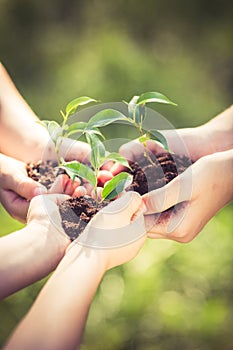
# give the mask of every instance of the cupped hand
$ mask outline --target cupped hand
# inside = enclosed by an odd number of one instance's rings
[[[44,235],[45,241],[45,249],[49,249],[50,246],[56,255],[56,247],[63,255],[65,250],[70,243],[70,239],[65,233],[61,223],[61,219],[58,206],[61,202],[66,200],[70,198],[70,196],[62,194],[45,194],[33,198],[30,204],[27,217],[27,226],[31,231],[35,231],[40,235]]]
[[[38,183],[27,176],[26,167],[25,163],[22,162],[1,154],[0,157],[0,200],[2,204],[11,216],[23,222],[25,222],[26,217],[29,205],[29,201],[35,196],[47,192],[46,188]]]
[[[143,200],[147,210],[145,219],[149,238],[165,238],[174,240],[180,242],[189,242],[194,239],[197,235],[207,223],[215,214],[219,210],[233,198],[232,182],[233,158],[233,150],[221,152],[206,156],[201,158],[184,172],[162,188],[155,190],[143,196]],[[165,212],[164,211],[178,204],[178,206]]]
[[[96,254],[106,270],[129,261],[135,257],[145,242],[146,237],[143,213],[144,208],[141,196],[135,192],[128,192],[101,210],[95,216],[88,225],[81,236],[74,241],[70,246],[68,250],[74,245],[81,252],[85,251],[88,254]],[[116,245],[117,235],[121,235],[122,229],[124,230],[124,238],[120,245]],[[132,229],[131,224],[137,220],[137,223]],[[134,233],[129,231],[133,229]],[[94,240],[92,235],[95,235]],[[104,249],[100,248],[104,246]]]

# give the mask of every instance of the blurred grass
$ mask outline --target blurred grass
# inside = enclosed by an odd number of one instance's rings
[[[15,83],[31,106],[42,119],[59,119],[59,111],[69,101],[77,96],[88,95],[105,102],[127,100],[133,95],[150,90],[160,91],[178,103],[178,107],[155,106],[175,127],[195,126],[205,122],[231,104],[233,90],[232,81],[232,2],[199,0],[195,1],[148,0],[144,2],[137,0],[122,1],[92,0],[87,2],[58,0],[40,3],[27,0],[1,0],[0,5],[0,45],[1,59],[10,72]],[[232,261],[232,207],[229,205],[216,215],[193,242],[185,245],[161,240],[148,241],[139,256],[132,262],[107,273],[100,287],[90,312],[82,350],[128,350],[132,349],[159,350],[208,350],[231,349],[232,342],[231,338],[233,318],[232,287],[233,266]],[[4,342],[9,333],[28,310],[45,280],[43,280],[0,302],[1,325],[0,330],[0,345]],[[23,226],[13,219],[0,207],[1,236]],[[109,135],[120,136],[118,130],[108,131]]]

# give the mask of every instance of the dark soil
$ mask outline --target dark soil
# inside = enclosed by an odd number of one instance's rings
[[[47,160],[49,161],[39,161],[35,163],[28,163],[26,167],[27,172],[28,176],[32,178],[33,180],[37,181],[43,185],[49,190],[51,186],[54,182],[57,176],[61,174],[65,174],[64,170],[60,168],[58,168],[58,163],[55,161]]]
[[[142,195],[148,192],[159,188],[165,185],[181,173],[191,165],[190,159],[185,156],[176,155],[172,155],[169,153],[161,153],[152,159],[154,163],[153,166],[146,158],[142,158],[139,163],[129,162],[132,169],[132,171],[128,171],[133,175],[133,182],[128,190],[133,190],[137,192]]]
[[[62,220],[62,225],[67,235],[73,240],[78,237],[79,234],[84,230],[86,226],[94,215],[101,209],[109,203],[105,201],[97,206],[95,200],[89,197],[80,197],[78,198],[72,198],[61,203],[59,207],[60,213]]]
[[[133,162],[129,162],[132,170],[128,170],[133,176],[133,182],[127,190],[132,190],[137,192],[142,195],[152,190],[157,189],[165,185],[181,173],[191,165],[191,161],[185,156],[171,154],[166,152],[158,154],[153,160],[154,164],[150,163],[147,158],[143,157],[137,163]],[[81,197],[77,198],[72,198],[60,204],[59,208],[62,221],[62,225],[67,235],[73,240],[79,236],[93,216],[108,203],[106,201],[100,205],[96,206],[96,202],[91,197]],[[51,161],[39,162],[35,164],[28,164],[27,169],[28,175],[35,180],[38,181],[44,185],[49,189],[59,174],[65,173],[63,169],[56,168],[58,163]],[[169,214],[169,210],[165,211]]]

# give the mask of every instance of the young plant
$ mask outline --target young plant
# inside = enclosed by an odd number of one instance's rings
[[[98,203],[98,196],[97,192],[98,178],[101,166],[107,161],[111,160],[119,163],[126,167],[129,167],[127,160],[119,154],[114,152],[111,153],[107,152],[104,145],[96,134],[86,132],[85,134],[88,142],[91,147],[91,151],[90,158],[91,167],[88,166],[77,161],[65,162],[62,165],[66,172],[70,177],[73,181],[77,177],[87,180],[93,187],[95,195],[96,202]],[[101,201],[106,200],[110,200],[116,197],[120,193],[126,189],[132,182],[133,177],[126,172],[122,172],[109,180],[103,189],[101,196]]]
[[[76,112],[79,106],[83,106],[88,104],[92,102],[97,102],[97,100],[86,96],[82,96],[75,99],[70,102],[66,107],[64,112],[61,110],[60,112],[62,117],[62,121],[61,125],[55,121],[45,120],[41,121],[42,125],[47,129],[52,141],[53,141],[58,160],[58,161],[62,162],[59,158],[59,151],[62,141],[62,137],[68,137],[75,132],[83,131],[86,123],[83,122],[75,123],[68,125],[67,122],[70,116]],[[92,131],[94,133],[100,134],[96,128],[93,128]]]
[[[145,155],[152,164],[154,164],[149,155],[148,151],[146,147],[146,142],[149,140],[153,140],[162,144],[165,149],[169,151],[168,145],[165,137],[158,130],[154,129],[148,130],[144,133],[143,127],[143,123],[146,117],[146,104],[153,102],[173,105],[176,106],[176,104],[169,99],[164,95],[160,93],[156,92],[146,92],[139,96],[135,96],[131,99],[129,103],[125,102],[128,106],[128,117],[122,113],[116,110],[112,109],[106,109],[99,112],[90,119],[88,123],[89,128],[99,128],[113,123],[117,121],[124,121],[134,126],[138,131],[139,136],[139,140],[144,146],[145,151]]]
[[[103,144],[100,140],[98,136],[105,138],[98,128],[99,123],[98,124],[99,118],[94,116],[87,122],[78,122],[68,125],[67,122],[69,117],[76,112],[77,108],[92,102],[98,102],[94,99],[89,97],[84,96],[75,99],[68,104],[65,109],[65,112],[60,111],[63,119],[61,125],[54,121],[43,121],[42,123],[47,129],[54,144],[59,162],[59,166],[65,169],[67,173],[74,181],[75,177],[80,177],[90,182],[94,189],[96,199],[98,202],[97,188],[99,171],[104,162],[110,160],[120,163],[126,167],[130,167],[125,158],[114,152],[112,153],[107,153]],[[66,162],[62,159],[59,159],[59,150],[62,141],[62,137],[68,137],[79,132],[86,137],[86,141],[90,145],[91,151],[90,161],[92,168],[91,168],[86,165],[76,161]],[[131,184],[132,180],[132,176],[124,171],[123,173],[119,174],[109,181],[102,191],[102,199],[110,200],[115,197]],[[112,113],[110,118],[106,114],[104,126],[112,122]],[[101,120],[104,119],[102,115]]]

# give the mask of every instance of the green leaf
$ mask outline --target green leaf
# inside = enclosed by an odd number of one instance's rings
[[[86,137],[87,141],[91,148],[91,152],[90,159],[92,165],[94,169],[98,169],[102,164],[102,159],[105,158],[105,149],[104,145],[100,140],[96,134],[92,133],[86,133]]]
[[[106,126],[114,122],[121,120],[127,120],[127,117],[120,112],[116,110],[112,109],[106,109],[104,110],[99,112],[90,119],[88,123],[88,127],[92,128],[93,127],[101,127]]]
[[[79,106],[82,106],[88,104],[92,102],[96,102],[98,101],[94,99],[86,96],[82,96],[82,97],[77,98],[71,101],[66,107],[66,114],[71,115],[69,114],[75,113],[75,112]]]
[[[166,138],[157,130],[153,129],[152,129],[147,132],[150,139],[152,139],[152,140],[160,142],[166,150],[170,151],[168,145]]]
[[[129,117],[133,120],[135,120],[136,107],[137,101],[139,97],[140,96],[133,96],[133,97],[128,104],[128,111]]]
[[[85,122],[78,122],[74,123],[68,126],[67,132],[67,136],[69,136],[73,134],[78,132],[82,132],[86,129],[87,123]]]
[[[56,122],[54,121],[45,120],[41,121],[41,123],[47,130],[50,136],[54,143],[59,138],[57,137],[62,136],[63,132],[63,131],[60,125]]]
[[[113,152],[109,154],[105,157],[105,160],[111,160],[119,163],[124,166],[128,168],[130,168],[128,161],[122,156],[119,153]]]
[[[176,104],[169,99],[164,95],[160,93],[156,92],[148,92],[141,94],[137,102],[138,105],[145,104],[151,102],[155,102],[159,103],[170,104],[175,106],[178,104]]]
[[[146,113],[145,106],[139,105],[137,104],[139,97],[140,96],[134,96],[131,100],[128,105],[128,112],[130,119],[134,120],[134,121],[140,125],[141,125],[143,120],[145,119]]]
[[[91,170],[88,166],[76,161],[71,161],[73,162],[69,162],[63,163],[61,167],[66,170],[67,174],[73,179],[77,176],[87,180],[88,181],[94,186],[95,186],[97,181],[96,178],[95,174],[92,169]]]
[[[125,172],[122,172],[111,179],[103,189],[102,194],[102,199],[110,200],[114,198],[127,188],[132,182],[133,180],[133,176]]]
[[[68,137],[76,133],[80,133],[80,132],[84,134],[88,132],[89,133],[93,133],[97,135],[98,135],[104,139],[105,139],[104,135],[100,132],[98,128],[92,127],[93,128],[88,128],[88,126],[86,122],[77,122],[70,125],[67,130],[66,135]]]

